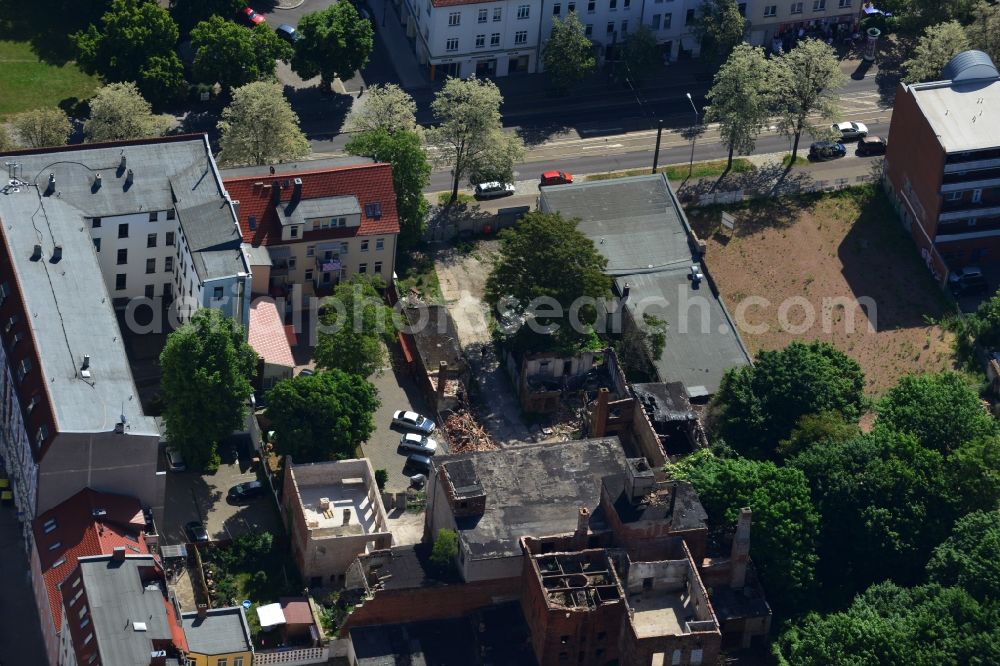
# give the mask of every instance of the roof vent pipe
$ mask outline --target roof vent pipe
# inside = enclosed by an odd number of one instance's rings
[[[48,179],[48,182],[46,192],[47,195],[55,191],[55,174],[50,172]]]
[[[95,191],[96,190],[100,188],[102,184],[102,177],[100,173],[97,173],[95,177],[94,186]]]
[[[125,152],[123,149],[121,152],[120,159],[120,163],[119,167],[121,170],[125,170],[127,166],[127,161],[126,157]]]
[[[31,256],[31,261],[37,261],[41,258],[42,254],[42,248],[40,244],[35,244],[33,248],[33,252]]]
[[[61,260],[62,256],[62,245],[55,245],[53,251],[51,259],[52,262],[55,263]]]
[[[133,183],[134,178],[134,174],[132,169],[128,169],[127,171],[125,183],[126,187],[131,186]]]

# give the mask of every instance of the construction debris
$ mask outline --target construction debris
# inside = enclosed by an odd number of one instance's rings
[[[444,425],[447,432],[453,453],[492,451],[499,448],[492,438],[479,424],[468,411],[463,410],[449,415],[446,419]]]

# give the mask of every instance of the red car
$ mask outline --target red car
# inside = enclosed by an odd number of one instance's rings
[[[573,177],[570,173],[562,171],[554,171],[548,171],[542,174],[540,180],[540,186],[571,184],[573,183]]]
[[[243,11],[245,15],[246,20],[252,25],[256,26],[266,22],[265,17],[259,14],[249,7],[245,7]]]

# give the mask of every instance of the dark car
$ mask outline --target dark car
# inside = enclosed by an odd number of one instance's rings
[[[185,526],[185,531],[187,536],[191,543],[206,543],[211,540],[206,529],[201,521],[190,521]]]
[[[953,294],[958,295],[964,295],[978,293],[984,293],[988,291],[988,284],[980,268],[973,266],[969,266],[954,272],[950,273],[948,281],[949,287]]]
[[[291,44],[294,44],[303,38],[301,34],[297,32],[296,28],[288,24],[280,24],[276,29],[277,35]]]
[[[809,159],[817,161],[821,161],[834,159],[846,156],[846,147],[841,143],[830,141],[820,141],[811,144],[809,152]]]
[[[876,136],[868,136],[859,140],[856,152],[858,156],[865,156],[884,155],[886,152],[886,143],[883,138]]]
[[[227,496],[228,500],[235,503],[241,502],[264,496],[266,489],[262,482],[258,481],[251,481],[238,484],[230,489]]]

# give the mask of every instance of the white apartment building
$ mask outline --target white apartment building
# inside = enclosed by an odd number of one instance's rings
[[[750,31],[747,38],[750,43],[764,46],[770,50],[774,39],[782,34],[797,33],[801,30],[818,30],[832,33],[834,40],[843,35],[845,31],[854,32],[860,20],[863,0],[751,0],[747,5],[745,16],[750,20]]]

